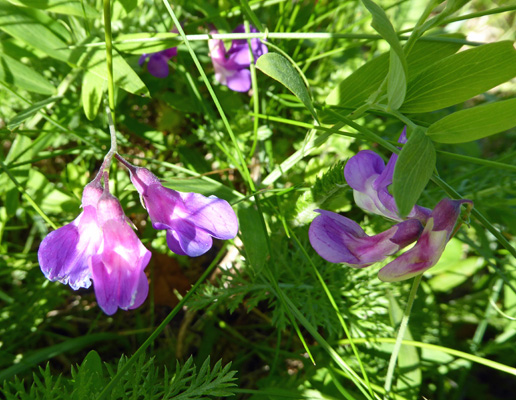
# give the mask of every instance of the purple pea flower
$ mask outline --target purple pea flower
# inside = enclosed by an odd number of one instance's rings
[[[405,219],[400,217],[394,198],[389,192],[388,188],[392,183],[395,164],[398,158],[397,154],[392,154],[386,166],[380,156],[372,151],[368,150],[364,150],[359,152],[347,161],[344,171],[344,175],[347,182],[352,189],[355,201],[359,207],[372,213],[377,214],[396,221],[401,221]],[[406,218],[415,218],[419,220],[424,224],[432,211],[416,204]],[[406,130],[404,129],[398,142],[402,143],[406,143]]]
[[[436,206],[432,212],[420,237],[414,247],[401,255],[380,270],[378,276],[380,280],[388,282],[394,282],[408,279],[424,272],[436,264],[440,258],[444,250],[454,231],[454,228],[459,217],[461,204],[468,204],[469,209],[474,204],[469,200],[457,200],[443,199]]]
[[[226,51],[223,40],[218,39],[210,39],[208,42],[210,53],[214,67],[216,80],[230,89],[239,92],[246,92],[250,90],[251,86],[251,75],[249,69],[251,63],[248,43],[246,39],[237,39],[232,41],[230,49]],[[251,40],[251,48],[255,62],[261,55],[268,53],[268,48],[258,37]],[[234,29],[233,33],[245,33],[245,28],[242,23]],[[254,33],[259,31],[250,25],[250,32]],[[217,33],[216,29],[210,33]]]
[[[158,178],[145,168],[133,166],[117,154],[117,159],[121,161],[130,171],[132,182],[141,196],[151,219],[154,228],[160,230],[166,230],[167,243],[170,250],[179,255],[187,255],[192,257],[199,256],[207,252],[212,247],[212,237],[225,240],[234,238],[238,232],[238,221],[233,210],[227,201],[213,196],[206,197],[197,193],[182,193],[163,187]]]
[[[101,229],[103,242],[98,252],[89,258],[89,264],[92,275],[96,297],[99,305],[107,315],[113,315],[120,308],[125,310],[137,308],[145,301],[148,293],[148,282],[144,270],[151,259],[151,252],[145,248],[130,226],[118,200],[110,194],[106,174],[104,192],[98,201],[97,210],[98,223]]]
[[[74,221],[48,234],[41,243],[38,252],[38,258],[42,272],[50,280],[68,284],[75,290],[90,287],[92,281],[99,306],[107,315],[113,315],[119,307],[125,310],[136,308],[142,304],[148,294],[148,281],[143,271],[149,262],[151,254],[142,244],[127,223],[122,209],[117,199],[110,194],[106,172],[104,180],[105,188],[100,184],[100,176],[85,187],[82,198],[82,206],[84,210]]]
[[[321,257],[333,263],[345,263],[352,267],[361,268],[382,260],[400,250],[416,240],[423,230],[422,224],[417,219],[412,219],[402,222],[379,234],[369,237],[357,223],[343,216],[333,212],[322,210],[314,210],[320,213],[312,222],[309,229],[309,239],[312,246]]]
[[[93,181],[84,188],[82,199],[83,212],[72,222],[48,234],[41,243],[38,252],[38,258],[41,269],[46,278],[52,281],[58,281],[64,284],[68,284],[75,290],[81,288],[89,288],[91,284],[91,274],[88,262],[89,258],[98,251],[102,243],[102,239],[99,233],[100,229],[97,222],[97,204],[103,192],[100,182]]]
[[[166,78],[169,74],[169,70],[168,61],[172,58],[178,55],[177,46],[154,53],[142,54],[139,60],[139,65],[142,66],[148,58],[149,60],[147,67],[150,74],[158,78]],[[177,29],[174,29],[170,32],[178,33]]]

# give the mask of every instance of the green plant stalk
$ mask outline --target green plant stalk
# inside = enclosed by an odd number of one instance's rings
[[[97,398],[99,400],[106,398],[119,380],[130,368],[139,357],[160,334],[183,307],[188,299],[193,295],[201,284],[212,272],[216,268],[226,249],[226,243],[218,253],[216,257],[192,287],[162,322],[129,359],[126,364],[122,367],[104,388]]]
[[[183,40],[200,74],[202,79],[205,84],[225,126],[228,133],[237,153],[244,179],[247,183],[251,191],[255,191],[255,186],[248,169],[243,155],[241,151],[236,138],[227,118],[217,97],[195,53],[189,42],[181,25],[170,5],[167,0],[163,0],[164,5],[172,19],[176,28]],[[210,38],[210,35],[205,35],[209,38]]]
[[[106,56],[108,96],[108,102],[112,115],[113,121],[116,121],[115,116],[115,108],[114,89],[113,68],[112,55],[113,49],[112,42],[111,19],[111,9],[110,0],[103,0],[104,16],[105,40],[106,52]]]
[[[414,278],[411,290],[409,296],[400,325],[394,348],[391,354],[388,369],[384,386],[385,392],[384,399],[388,399],[390,394],[394,374],[394,370],[396,365],[399,353],[405,333],[407,328],[410,315],[411,311],[417,292],[420,282],[422,278],[422,273]]]
[[[356,39],[375,40],[383,40],[383,36],[372,34],[350,34],[322,32],[305,33],[299,32],[259,32],[255,33],[225,33],[181,35],[176,37],[164,39],[160,38],[138,38],[111,42],[114,44],[164,42],[169,42],[176,46],[183,41],[206,41],[212,39],[234,40],[237,39],[249,39],[258,38],[264,40],[272,39],[285,40],[302,40],[306,39],[315,40],[342,39],[347,39],[352,40]],[[439,37],[425,36],[418,39],[422,41],[448,43],[457,43],[472,46],[478,46],[485,43],[479,42],[473,42],[458,38],[450,37]],[[67,46],[66,49],[74,49],[84,47],[101,47],[106,46],[106,42],[97,42],[81,45],[77,45]],[[410,36],[399,36],[399,40],[408,40]]]
[[[251,39],[247,39],[250,61],[250,68],[252,88],[252,96],[254,117],[253,124],[253,143],[250,150],[249,154],[249,158],[252,158],[255,152],[257,146],[258,140],[259,116],[258,118],[259,108],[259,94],[257,81],[256,70],[254,54],[252,50]],[[250,32],[249,22],[246,20],[244,22],[246,34]],[[249,7],[246,1],[247,6]]]

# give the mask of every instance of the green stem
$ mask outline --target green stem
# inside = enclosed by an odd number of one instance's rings
[[[110,0],[103,0],[104,10],[105,41],[106,51],[106,57],[108,88],[108,101],[110,110],[111,110],[113,121],[115,121],[115,111],[114,88],[113,70],[112,55],[113,50],[112,45],[111,18],[111,11]]]
[[[97,398],[99,400],[106,398],[113,388],[123,375],[125,375],[132,365],[137,361],[139,357],[159,335],[166,327],[169,323],[184,306],[186,302],[196,291],[200,285],[212,272],[217,265],[225,251],[226,246],[223,246],[215,258],[210,265],[193,286],[163,321],[131,357],[127,362],[116,374],[104,388]]]
[[[385,399],[388,399],[391,390],[395,367],[401,347],[404,336],[407,328],[410,315],[411,311],[421,279],[422,279],[422,273],[414,278],[408,301],[402,318],[399,329],[395,344],[389,362],[388,369],[384,386],[385,392]]]
[[[299,32],[259,32],[255,33],[222,33],[182,35],[165,39],[161,38],[139,38],[122,40],[113,42],[113,44],[167,42],[177,42],[206,41],[212,39],[232,40],[241,39],[249,39],[258,38],[264,40],[270,39],[287,40],[303,40],[307,39],[314,40],[343,39],[356,40],[382,40],[383,36],[372,34],[350,34],[322,32],[305,33]],[[428,42],[455,43],[472,46],[478,46],[485,43],[479,42],[473,42],[458,38],[451,37],[423,36],[419,40]],[[99,47],[106,46],[105,42],[94,43],[65,47],[68,49],[74,49],[84,47]],[[410,36],[399,36],[399,40],[408,40]]]

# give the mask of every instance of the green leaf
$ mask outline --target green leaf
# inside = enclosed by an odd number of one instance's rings
[[[28,67],[22,63],[4,54],[0,54],[0,80],[10,85],[36,93],[48,95],[51,95],[55,93],[55,87],[45,78],[37,72]]]
[[[9,130],[13,130],[21,124],[27,119],[31,117],[36,114],[36,113],[47,105],[54,102],[63,96],[54,96],[56,97],[51,97],[44,100],[36,103],[30,107],[19,113],[8,122],[7,127]]]
[[[409,214],[428,182],[434,170],[436,159],[435,150],[431,141],[419,127],[412,132],[400,153],[394,169],[393,182],[393,193],[400,215],[405,216]]]
[[[117,37],[115,42],[113,43],[118,51],[134,54],[139,54],[162,51],[179,45],[181,41],[176,40],[178,34],[176,33],[166,32],[168,33],[141,33],[121,35]]]
[[[277,53],[267,53],[258,58],[256,65],[257,68],[267,75],[278,81],[293,93],[308,109],[316,120],[318,120],[317,115],[313,106],[308,90],[298,72],[290,62],[283,56]]]
[[[86,116],[90,121],[94,120],[98,112],[103,93],[105,89],[106,85],[106,81],[98,76],[88,71],[86,71],[83,78],[81,96],[84,111]]]
[[[449,115],[432,124],[427,130],[427,134],[433,141],[441,143],[463,143],[483,138],[509,129],[516,126],[516,99],[510,99],[459,111]]]
[[[12,36],[56,59],[66,62],[70,55],[70,50],[66,49],[67,45],[54,27],[55,22],[50,17],[39,11],[34,9],[23,9],[19,7],[15,7],[5,2],[0,2],[0,29]]]
[[[65,1],[61,0],[7,0],[14,5],[22,6],[35,9],[39,9],[59,14],[71,15],[79,17],[94,18],[99,15],[98,11],[85,2],[84,1],[70,0]]]
[[[439,61],[419,74],[419,75],[409,82],[405,102],[401,108],[402,112],[410,113],[429,112],[460,103],[486,91],[516,76],[516,52],[511,41],[503,41],[484,45],[452,55]]]
[[[389,69],[388,88],[387,90],[389,107],[394,110],[399,108],[403,102],[405,96],[407,80],[408,70],[407,64],[404,52],[393,26],[382,8],[371,0],[362,0],[365,6],[372,15],[373,19],[371,26],[389,43],[391,50]]]
[[[264,229],[259,212],[252,206],[245,207],[241,206],[238,211],[238,218],[240,226],[241,237],[247,255],[247,259],[254,268],[259,269],[265,265],[268,256],[267,235]]]
[[[336,106],[347,108],[355,108],[363,104],[367,99],[379,86],[388,72],[389,64],[389,53],[384,53],[363,65],[349,76],[338,84],[326,98],[326,104]],[[409,80],[422,70],[433,64],[439,60],[455,53],[463,45],[458,43],[421,41],[417,41],[412,50],[407,57],[407,61],[409,74],[408,76]],[[439,37],[453,37],[450,35],[444,35]]]
[[[433,277],[427,281],[434,291],[447,292],[463,283],[484,266],[481,258],[473,256],[473,257],[464,258],[463,243],[457,239],[452,238],[448,243],[444,252],[439,261],[429,272]]]
[[[150,94],[147,88],[136,72],[132,69],[122,56],[117,52],[113,50],[113,68],[115,85],[116,85],[130,93],[149,96]],[[81,67],[100,78],[107,81],[106,55],[105,49],[96,48],[76,48],[68,61]]]

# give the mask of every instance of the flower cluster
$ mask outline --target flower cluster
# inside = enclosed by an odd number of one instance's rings
[[[222,40],[217,39],[210,39],[208,43],[209,44],[210,56],[212,60],[215,72],[215,77],[218,82],[226,86],[233,91],[246,92],[250,90],[251,86],[251,76],[249,68],[251,63],[248,41],[244,39],[233,40],[229,49],[227,51]],[[251,39],[251,50],[255,61],[262,55],[267,53],[268,49],[260,39]],[[233,33],[245,33],[244,25],[238,25],[233,31]],[[252,26],[250,26],[250,32],[254,33],[258,31]],[[213,31],[210,33],[217,33],[217,31]]]
[[[381,269],[378,276],[382,281],[393,282],[407,279],[422,273],[436,264],[443,252],[454,231],[455,226],[460,215],[461,204],[467,204],[470,209],[473,203],[469,200],[456,200],[442,199],[433,210],[416,205],[405,219],[400,216],[393,197],[389,192],[388,188],[392,181],[397,155],[393,154],[387,164],[374,152],[367,150],[358,153],[347,162],[344,172],[346,181],[353,190],[355,202],[366,211],[400,222],[382,233],[369,237],[357,223],[339,214],[323,210],[314,210],[320,213],[312,222],[309,229],[309,238],[312,246],[320,256],[331,262],[347,264],[352,267],[361,268],[383,260],[403,248],[416,241],[414,246]],[[404,143],[406,139],[405,130],[400,137],[400,143]]]
[[[216,80],[221,84],[226,86],[233,91],[242,92],[246,92],[250,90],[251,86],[251,76],[249,68],[251,64],[249,45],[247,39],[237,39],[232,41],[229,50],[226,50],[223,40],[217,39],[210,39],[208,42],[209,50],[209,54],[212,60]],[[169,72],[168,61],[173,57],[177,55],[177,48],[176,47],[154,53],[148,54],[143,54],[140,58],[139,63],[141,67],[148,58],[149,60],[147,66],[149,73],[159,78],[164,78],[168,76]],[[255,61],[262,55],[268,52],[266,45],[258,38],[250,39],[251,45],[251,50]],[[242,24],[233,29],[233,33],[245,33],[245,26]],[[250,32],[254,33],[258,32],[255,27],[250,26]],[[209,33],[219,33],[215,29]]]
[[[125,310],[137,308],[145,301],[148,293],[148,282],[144,271],[152,255],[143,245],[129,224],[120,203],[109,191],[108,173],[103,172],[84,188],[82,199],[83,212],[72,222],[48,234],[39,246],[38,255],[41,270],[48,279],[70,285],[74,290],[90,287],[92,280],[98,304],[106,314],[112,315],[120,308]],[[146,169],[133,166],[121,157],[115,156],[129,169],[132,181],[143,199],[155,229],[167,229],[167,242],[171,250],[179,255],[200,256],[212,247],[212,237],[223,239],[233,239],[238,231],[238,223],[235,213],[227,202],[214,196],[206,197],[196,193],[182,193],[163,187],[157,177]],[[104,186],[100,183],[103,176]]]

